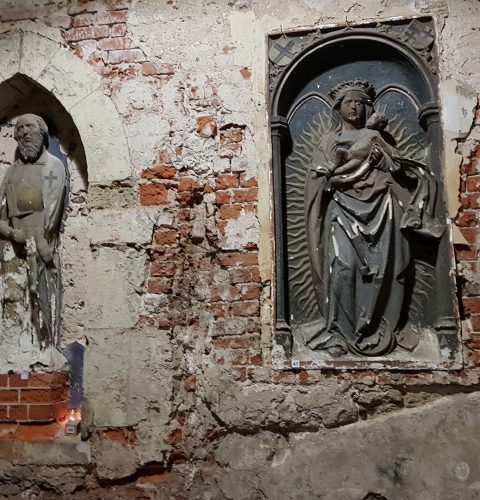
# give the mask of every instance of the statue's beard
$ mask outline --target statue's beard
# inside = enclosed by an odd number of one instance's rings
[[[23,143],[20,139],[18,142],[18,148],[20,156],[23,161],[27,163],[31,163],[36,161],[40,156],[43,150],[43,141],[39,141],[27,144]]]

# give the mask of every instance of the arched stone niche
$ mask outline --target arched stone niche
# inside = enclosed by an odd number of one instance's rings
[[[25,113],[34,113],[44,117],[61,150],[67,157],[70,176],[68,215],[61,239],[61,247],[63,290],[61,328],[55,346],[60,349],[76,341],[84,344],[85,301],[88,296],[87,270],[90,254],[88,204],[88,188],[95,184],[101,186],[124,180],[131,176],[131,170],[127,143],[120,118],[112,102],[101,91],[102,80],[88,65],[59,44],[35,33],[12,30],[0,35],[0,125],[2,129],[2,153],[0,172],[2,178],[6,167],[13,159],[15,144],[13,137],[13,124],[16,118]],[[64,361],[51,349],[49,353],[41,352],[38,347],[28,345],[28,339],[14,339],[20,350],[24,349],[23,355],[17,356],[14,347],[7,353],[3,353],[1,371],[25,371],[38,362],[36,369],[59,370]]]
[[[52,40],[35,33],[14,30],[1,34],[0,39],[0,82],[6,82],[19,73],[54,95],[76,126],[85,148],[86,163],[88,167],[88,179],[90,183],[105,184],[130,177],[131,171],[127,143],[122,124],[113,103],[102,93],[102,81],[89,65],[75,56],[68,50]],[[8,91],[5,96],[7,101],[12,102],[22,94],[21,88],[15,88],[8,84]]]
[[[430,18],[385,23],[272,35],[269,47],[275,238],[275,335],[277,352],[284,353],[277,358],[279,368],[348,368],[457,369],[461,364],[458,321],[451,269],[452,249],[449,240],[449,228],[442,232],[440,228],[447,223],[443,186],[444,168],[443,164],[434,25]],[[330,256],[322,250],[325,240],[314,248],[309,243],[313,226],[308,226],[308,185],[307,176],[324,175],[310,172],[322,147],[321,142],[331,128],[331,116],[336,94],[331,89],[353,80],[368,81],[375,89],[372,105],[387,116],[388,126],[380,135],[397,148],[393,154],[403,157],[397,163],[405,166],[411,159],[414,166],[400,167],[413,174],[399,187],[413,193],[421,177],[428,178],[427,196],[421,203],[413,196],[396,200],[405,212],[414,206],[423,209],[425,199],[435,223],[435,238],[420,229],[415,231],[398,225],[397,240],[408,240],[404,269],[393,281],[402,281],[402,294],[396,318],[396,334],[391,333],[390,347],[374,354],[363,354],[357,346],[339,354],[338,350],[310,346],[312,337],[320,338],[330,331],[326,325],[332,324],[336,336],[341,314],[351,323],[352,316],[366,314],[371,325],[379,309],[388,310],[391,298],[379,299],[369,311],[371,295],[364,302],[357,296],[361,287],[350,289],[345,281],[334,294],[340,309],[344,307],[343,294],[352,293],[350,304],[354,314],[325,312],[333,301],[326,283],[337,283],[331,276],[336,275],[335,267],[330,266],[320,278],[313,278],[312,263],[316,258],[344,264],[349,268],[362,269],[365,240],[355,244],[352,232],[346,236],[354,255],[349,263],[337,250]],[[318,235],[327,227],[333,232],[333,224],[327,220],[333,210],[329,200],[345,194],[325,180],[317,216]],[[401,351],[402,332],[413,331],[417,343],[412,342],[407,350]],[[380,270],[358,278],[356,269],[350,277],[355,281],[381,280]],[[352,328],[350,346],[362,336],[358,321]],[[384,324],[385,317],[378,313],[378,324]],[[381,284],[377,290],[395,290]],[[337,138],[334,142],[336,149],[342,140]],[[376,337],[386,338],[388,334],[380,333]],[[353,184],[349,194],[360,184]]]

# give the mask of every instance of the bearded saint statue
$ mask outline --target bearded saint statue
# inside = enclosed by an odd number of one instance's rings
[[[17,148],[14,163],[7,171],[0,187],[0,256],[2,258],[7,240],[11,243],[19,263],[26,261],[27,273],[28,293],[32,306],[32,315],[38,334],[41,346],[52,345],[55,335],[55,311],[58,307],[59,277],[57,248],[60,223],[64,211],[66,184],[66,171],[62,162],[48,151],[49,139],[48,127],[42,117],[32,114],[27,114],[18,118],[14,131],[14,137],[17,142]],[[2,262],[2,275],[12,271],[12,267]],[[8,289],[3,293],[8,295]]]

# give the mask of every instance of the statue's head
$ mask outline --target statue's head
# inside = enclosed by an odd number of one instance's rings
[[[333,102],[332,111],[332,128],[337,129],[342,126],[342,121],[347,122],[358,128],[363,128],[366,121],[374,111],[373,104],[373,100],[375,97],[375,89],[369,82],[357,80],[343,82],[332,89],[329,94]]]
[[[26,114],[19,117],[17,120],[14,131],[14,137],[17,142],[19,154],[23,161],[30,163],[35,162],[43,152],[44,148],[48,147],[49,142],[48,127],[45,121],[40,116],[32,114]]]

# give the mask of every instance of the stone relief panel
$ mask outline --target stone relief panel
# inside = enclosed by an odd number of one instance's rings
[[[461,366],[454,288],[451,277],[451,248],[443,198],[443,169],[435,61],[434,27],[430,18],[410,21],[277,36],[270,39],[273,166],[275,209],[276,255],[276,345],[287,357],[279,357],[278,367],[294,367],[445,369]]]

